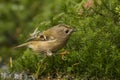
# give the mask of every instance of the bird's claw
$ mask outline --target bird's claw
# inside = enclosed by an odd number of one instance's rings
[[[60,54],[62,58],[62,60],[64,60],[64,56],[67,54],[69,54],[69,52],[67,51],[65,51],[61,53]]]

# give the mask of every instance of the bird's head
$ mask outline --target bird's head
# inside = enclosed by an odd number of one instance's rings
[[[62,24],[58,24],[60,25],[57,25],[51,28],[52,30],[52,32],[51,32],[53,36],[54,37],[62,40],[63,39],[68,39],[72,33],[76,31],[76,30],[71,27],[67,25]]]

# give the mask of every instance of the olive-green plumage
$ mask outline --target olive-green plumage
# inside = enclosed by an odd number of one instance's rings
[[[34,35],[31,35],[30,39],[28,40],[29,41],[25,43],[17,46],[16,48],[24,46],[28,46],[30,48],[34,51],[39,52],[45,55],[49,55],[49,56],[53,54],[53,53],[51,52],[56,51],[62,48],[67,42],[67,41],[72,33],[73,31],[74,33],[74,29],[73,29],[67,25],[63,25],[59,24],[60,25],[57,25],[44,31],[41,33],[37,31],[36,30],[36,35],[34,31]]]

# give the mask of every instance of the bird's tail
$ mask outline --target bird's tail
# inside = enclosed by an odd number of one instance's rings
[[[26,46],[30,43],[28,42],[26,43],[24,43],[19,45],[15,47],[14,48],[14,49]]]

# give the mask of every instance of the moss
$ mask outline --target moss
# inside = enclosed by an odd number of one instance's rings
[[[56,77],[59,75],[71,75],[77,78],[82,79],[119,79],[120,71],[120,43],[120,30],[119,9],[119,5],[120,1],[116,0],[102,0],[98,2],[95,0],[94,6],[88,9],[82,7],[84,6],[84,5],[82,0],[67,0],[63,1],[59,0],[54,0],[50,1],[48,0],[42,1],[36,0],[38,1],[26,1],[22,0],[18,1],[11,1],[7,2],[2,0],[2,4],[5,6],[0,8],[1,14],[0,18],[2,18],[0,25],[4,27],[0,27],[0,36],[1,52],[0,56],[2,56],[3,61],[10,61],[5,59],[13,56],[13,66],[11,69],[12,72],[21,72],[25,71],[29,73],[34,75],[37,79],[38,78],[42,76],[48,76]],[[38,54],[28,49],[24,48],[15,50],[11,49],[11,46],[21,43],[28,37],[29,33],[30,33],[37,27],[39,27],[39,30],[42,31],[48,28],[60,23],[64,23],[65,24],[70,25],[77,29],[78,31],[72,35],[68,43],[60,52],[67,50],[69,53],[64,58],[64,60],[62,60],[60,55],[58,55],[50,57],[45,57],[45,58]],[[14,6],[20,7],[20,9],[13,9]],[[82,8],[82,13],[81,11]]]

